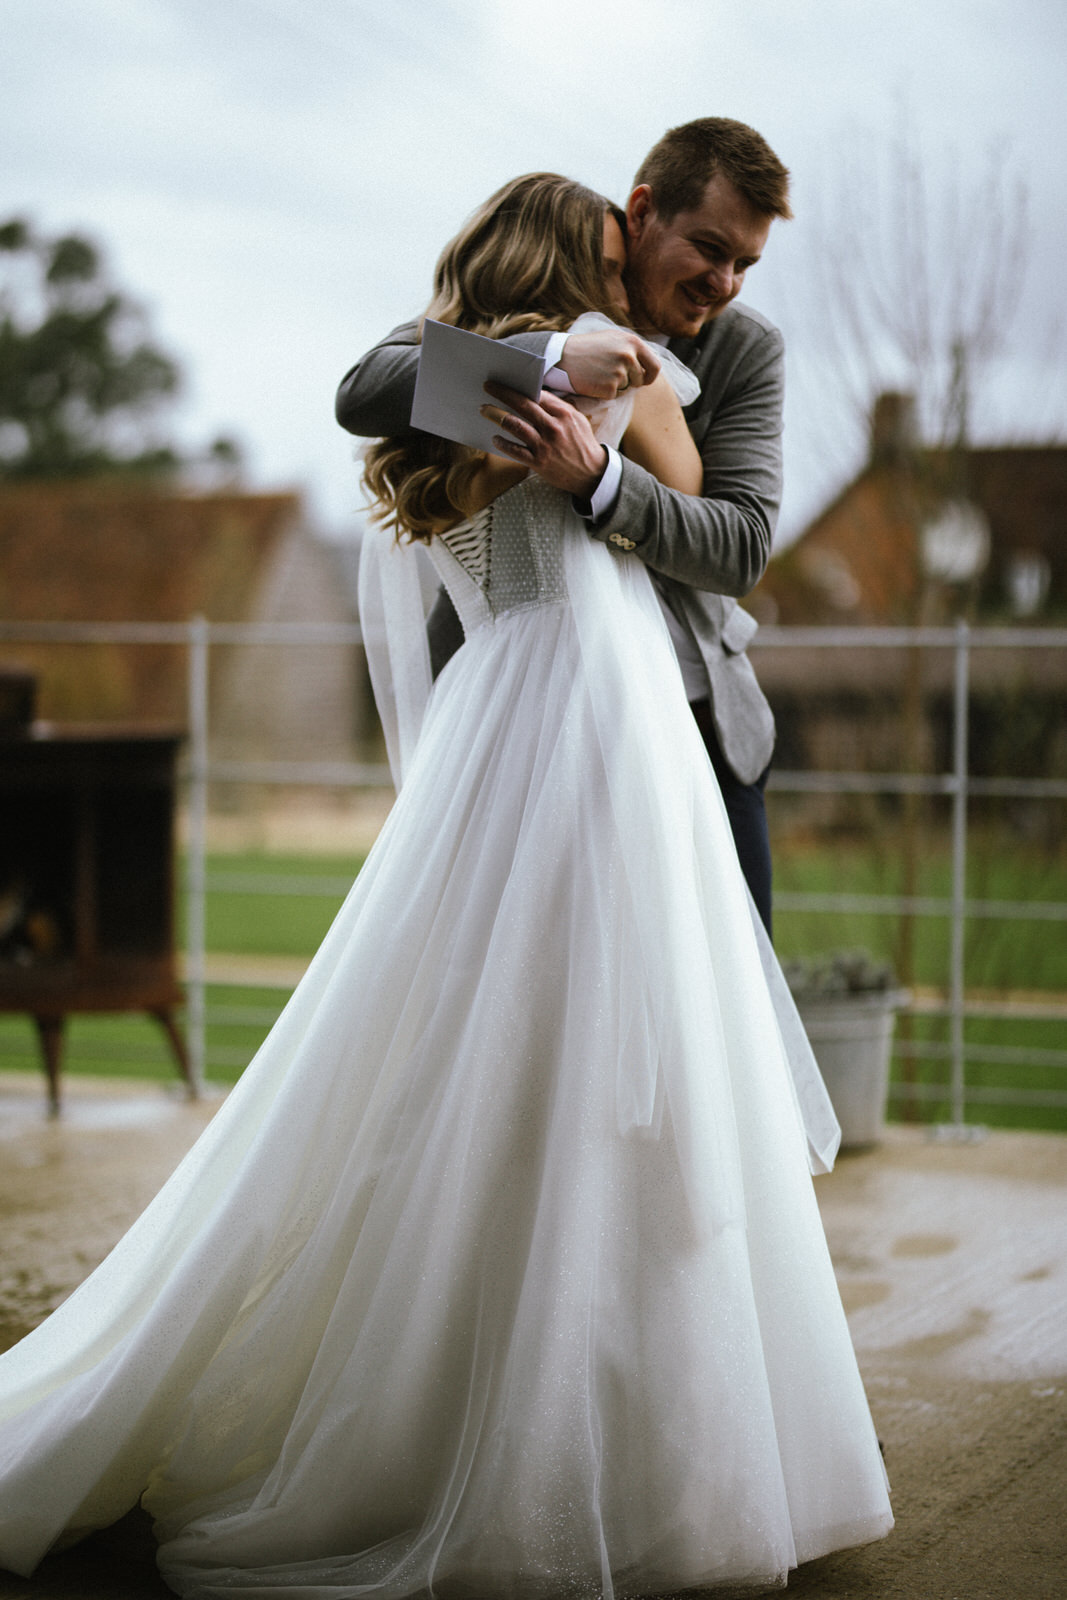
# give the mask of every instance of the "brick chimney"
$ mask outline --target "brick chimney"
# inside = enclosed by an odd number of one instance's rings
[[[916,404],[914,394],[886,391],[876,397],[872,411],[870,431],[870,451],[872,464],[899,464],[913,453],[917,445]]]

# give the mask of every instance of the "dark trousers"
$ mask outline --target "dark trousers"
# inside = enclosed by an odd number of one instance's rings
[[[769,768],[752,784],[742,784],[726,762],[715,730],[709,699],[691,702],[691,709],[708,753],[720,787],[734,839],[741,868],[760,916],[770,935],[772,931],[772,865],[764,793]]]

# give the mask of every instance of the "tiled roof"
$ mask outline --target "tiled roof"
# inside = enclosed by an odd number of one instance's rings
[[[184,621],[200,612],[212,621],[246,621],[256,614],[264,578],[286,538],[301,525],[301,502],[297,494],[174,494],[93,482],[61,485],[29,484],[6,486],[0,492],[0,619],[11,621]],[[181,646],[98,644],[29,644],[14,642],[0,645],[0,658],[29,666],[39,677],[38,714],[50,720],[186,720],[185,651]]]
[[[1043,609],[1060,617],[1067,608],[1067,446],[1009,446],[957,453],[921,450],[910,474],[882,464],[869,466],[832,501],[782,555],[773,559],[766,575],[747,603],[756,616],[784,624],[889,624],[916,621],[921,584],[918,528],[949,501],[965,500],[979,508],[989,526],[989,559],[975,585],[970,610],[978,619],[1007,620],[1011,567],[1021,559],[1035,559],[1046,567],[1047,599]]]
[[[297,494],[246,494],[180,495],[88,483],[84,484],[5,486],[0,493],[0,618],[27,620],[183,620],[200,611],[213,621],[243,620],[254,600],[257,576],[279,543],[301,518],[301,503]]]

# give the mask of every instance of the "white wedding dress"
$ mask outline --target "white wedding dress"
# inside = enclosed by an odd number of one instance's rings
[[[479,1600],[643,1595],[719,1585],[778,1585],[797,1562],[882,1536],[892,1524],[885,1477],[816,1208],[809,1168],[833,1157],[825,1103],[792,1033],[795,1023],[757,935],[718,790],[687,707],[662,617],[643,566],[591,540],[563,497],[531,478],[431,548],[468,635],[434,687],[390,819],[307,974],[261,1051],[178,1171],[106,1261],[53,1316],[0,1362],[0,1563],[26,1574],[53,1544],[115,1520],[144,1496],[167,1582],[180,1596],[390,1600],[430,1592]]]

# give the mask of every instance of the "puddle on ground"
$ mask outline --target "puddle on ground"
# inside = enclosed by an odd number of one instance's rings
[[[949,1253],[958,1248],[959,1241],[955,1237],[936,1234],[916,1234],[901,1237],[894,1241],[891,1252],[894,1257],[931,1257]]]
[[[173,1116],[176,1109],[186,1103],[184,1097],[172,1097],[161,1093],[158,1098],[142,1094],[137,1096],[93,1099],[71,1099],[65,1102],[58,1118],[49,1119],[42,1105],[24,1097],[2,1101],[0,1108],[0,1139],[25,1135],[28,1129],[46,1129],[105,1131],[131,1129],[156,1125]]]
[[[880,1264],[877,1258],[870,1254],[851,1252],[843,1240],[832,1237],[828,1234],[828,1242],[835,1271],[839,1273],[871,1274],[878,1272]]]
[[[906,1341],[890,1347],[894,1354],[913,1359],[924,1359],[935,1358],[984,1333],[992,1319],[989,1311],[975,1308],[971,1310],[963,1323],[959,1324],[956,1328]]]
[[[888,1297],[891,1291],[888,1283],[881,1281],[854,1281],[848,1280],[838,1285],[846,1315],[880,1303]]]

